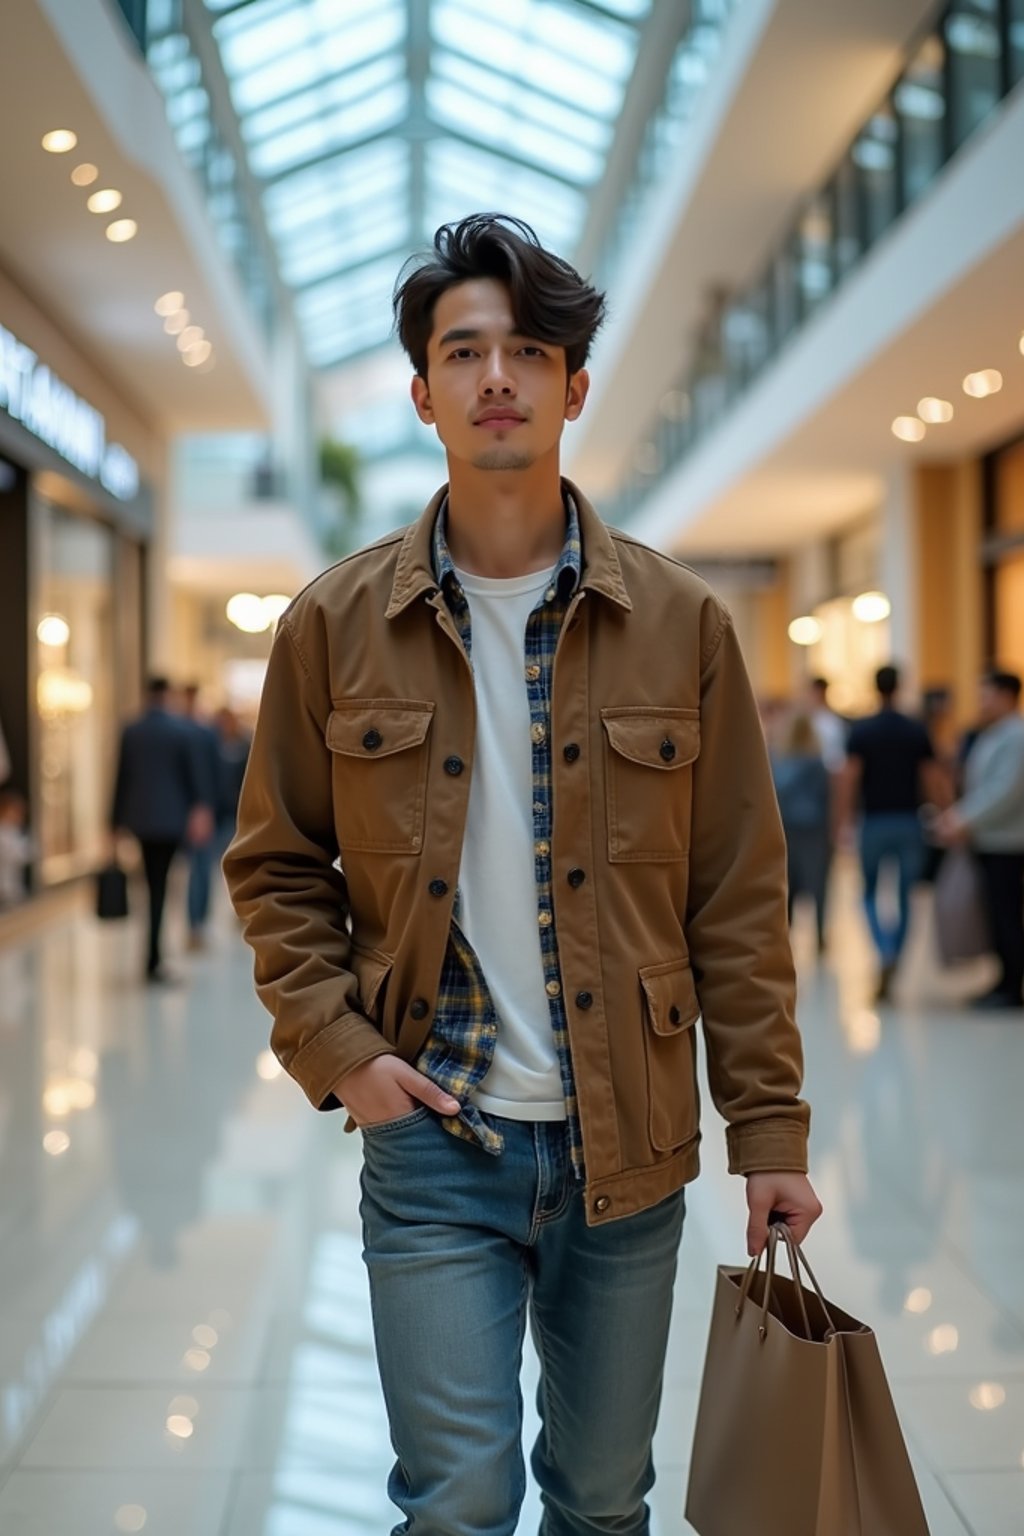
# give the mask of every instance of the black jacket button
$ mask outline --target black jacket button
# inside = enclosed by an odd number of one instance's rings
[[[566,745],[563,750],[563,755],[566,761],[572,763],[578,760],[581,750],[578,744],[571,742]]]
[[[587,1010],[593,1005],[593,995],[588,991],[581,991],[577,993],[575,1000],[577,1007],[583,1010]]]
[[[412,1018],[416,1020],[422,1020],[429,1014],[429,1005],[425,999],[421,998],[415,998],[410,1006],[410,1013]]]
[[[585,871],[580,868],[573,868],[568,872],[567,879],[570,886],[575,889],[584,883],[586,876]]]
[[[660,754],[663,760],[667,762],[672,761],[676,755],[676,749],[675,745],[670,739],[666,738],[662,742],[660,746]]]
[[[447,894],[449,888],[447,882],[442,879],[438,878],[430,881],[428,888],[430,894],[435,897],[442,897]]]
[[[464,765],[462,760],[458,756],[452,755],[445,759],[444,766],[446,772],[452,776],[457,776],[462,773]]]
[[[678,1024],[681,1019],[681,1014],[678,1006],[673,1004],[669,1010],[669,1019],[672,1024]]]
[[[379,748],[383,740],[381,733],[377,729],[373,728],[365,733],[362,739],[362,744],[366,750],[373,751]]]

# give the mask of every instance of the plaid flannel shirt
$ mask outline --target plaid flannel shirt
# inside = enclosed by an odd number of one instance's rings
[[[561,979],[552,896],[551,844],[553,803],[550,715],[554,656],[566,609],[582,575],[582,551],[578,512],[571,498],[566,498],[567,530],[562,553],[547,589],[529,617],[526,625],[524,671],[531,721],[535,869],[541,960],[567,1115],[566,1131],[572,1165],[577,1178],[583,1177],[582,1141]],[[470,1092],[482,1082],[493,1060],[500,1023],[478,958],[459,925],[459,896],[457,892],[441,979],[433,1030],[417,1062],[419,1070],[461,1102],[461,1114],[441,1120],[447,1131],[475,1142],[492,1154],[501,1154],[504,1140],[493,1124],[471,1101]],[[440,509],[435,526],[433,552],[435,573],[472,666],[472,637],[469,604],[456,574],[446,540],[447,502]]]

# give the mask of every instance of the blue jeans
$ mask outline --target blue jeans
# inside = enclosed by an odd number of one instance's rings
[[[864,883],[865,908],[872,938],[883,964],[895,964],[903,950],[909,926],[911,890],[921,877],[924,855],[924,845],[920,823],[916,813],[878,813],[865,816],[862,824],[860,846]],[[895,862],[898,876],[898,912],[895,927],[883,927],[877,905],[877,890],[882,863],[888,860]]]
[[[542,1536],[647,1536],[650,1515],[644,1498],[654,1484],[651,1444],[658,1413],[684,1204],[683,1190],[647,1211],[590,1229],[568,1159],[563,1124],[493,1120],[505,1136],[505,1151],[496,1158],[445,1131],[433,1112],[422,1107],[397,1120],[365,1129],[361,1207],[378,1362],[396,1458],[388,1494],[406,1518],[394,1531],[412,1536],[512,1536],[525,1492],[520,1369],[527,1316],[541,1365],[538,1407],[543,1427],[530,1459],[543,1499]]]

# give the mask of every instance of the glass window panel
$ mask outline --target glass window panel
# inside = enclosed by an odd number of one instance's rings
[[[579,104],[570,105],[551,96],[527,89],[521,80],[482,66],[446,50],[437,50],[431,63],[436,77],[467,89],[492,104],[496,103],[571,135],[575,139],[596,149],[606,149],[612,134],[612,125],[606,121],[579,109]]]
[[[400,47],[405,37],[405,13],[392,10],[372,17],[361,25],[326,33],[308,33],[303,45],[277,58],[270,65],[236,76],[233,86],[233,94],[238,111],[245,113],[315,83],[324,77],[373,57],[391,47]]]
[[[835,242],[834,254],[837,273],[840,277],[851,269],[860,259],[863,247],[861,216],[859,172],[851,157],[847,157],[839,169],[834,182]]]
[[[623,90],[621,84],[525,39],[517,39],[505,29],[497,27],[479,15],[470,13],[450,3],[435,5],[431,15],[432,36],[437,43],[484,61],[492,59],[503,68],[520,76],[527,85],[533,84],[570,99],[586,100],[593,109],[607,117],[615,116],[621,105]]]
[[[941,36],[933,35],[924,42],[894,92],[893,101],[901,123],[903,152],[902,156],[903,198],[905,203],[911,202],[932,182],[945,161],[945,122],[946,108],[944,79],[945,51]]]
[[[517,153],[581,182],[596,179],[600,174],[604,159],[585,148],[518,117],[514,112],[493,107],[484,115],[478,100],[443,82],[430,81],[427,87],[427,100],[433,117],[442,126],[458,128],[474,139],[497,146],[514,145]]]
[[[392,83],[405,75],[405,63],[400,54],[385,57],[334,79],[324,79],[311,88],[241,119],[242,134],[249,143],[255,143],[327,111],[334,106],[343,106],[355,99]]]
[[[315,155],[338,151],[353,140],[398,125],[408,109],[409,89],[407,82],[400,81],[371,95],[347,109],[315,119],[288,132],[274,136],[250,150],[250,163],[257,176],[270,177]]]
[[[282,262],[282,275],[286,283],[298,286],[334,276],[345,266],[383,252],[393,252],[408,243],[408,223],[404,206],[392,211],[389,217],[366,222],[356,233],[350,233],[346,226],[334,223],[317,239],[303,242]]]
[[[229,76],[236,77],[260,69],[313,40],[312,15],[308,7],[292,5],[289,9],[234,34],[222,36],[220,42],[222,59]]]
[[[947,14],[944,27],[950,63],[950,98],[952,145],[957,148],[991,113],[1001,96],[1001,49],[998,18],[998,0],[959,0]]]
[[[898,212],[897,157],[898,127],[894,114],[887,108],[875,114],[855,141],[851,155],[858,174],[859,195],[863,217],[862,229],[867,245],[872,244],[892,223]]]
[[[1024,78],[1024,0],[1008,0],[1008,23],[1010,80],[1015,84]]]
[[[803,316],[810,314],[831,291],[834,284],[832,255],[835,219],[831,196],[827,192],[814,200],[802,218],[795,239],[795,258],[801,310]]]

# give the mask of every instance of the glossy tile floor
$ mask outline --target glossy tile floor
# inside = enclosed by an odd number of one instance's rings
[[[222,903],[211,952],[188,959],[188,986],[157,995],[137,986],[138,934],[77,916],[0,955],[0,1526],[1,1536],[385,1536],[394,1517],[383,1492],[390,1454],[374,1366],[356,1212],[360,1142],[342,1133],[340,1116],[317,1116],[265,1055],[266,1020],[251,995],[248,956]],[[972,1017],[954,1000],[988,981],[984,969],[947,981],[930,961],[926,894],[897,1003],[882,1010],[870,1006],[871,970],[851,870],[838,879],[831,959],[819,967],[803,927],[796,933],[810,1096],[816,1108],[812,1171],[828,1212],[809,1249],[827,1292],[876,1327],[935,1536],[1022,1536],[1024,1525],[1024,1016]],[[655,1536],[684,1532],[683,1489],[716,1262],[743,1262],[743,1186],[723,1173],[722,1135],[710,1117],[704,1177],[692,1192],[658,1446],[660,1477],[653,1498]],[[519,1529],[536,1531],[539,1506],[531,1494]]]

